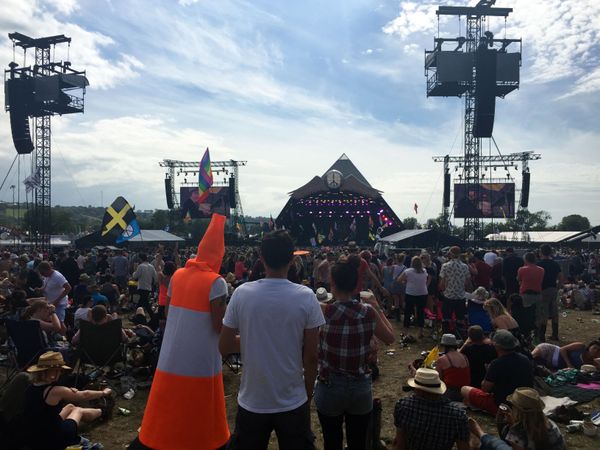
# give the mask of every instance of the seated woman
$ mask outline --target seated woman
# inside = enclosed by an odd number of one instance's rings
[[[25,309],[22,318],[24,320],[35,320],[39,322],[40,326],[46,337],[46,341],[51,344],[54,333],[59,333],[63,335],[66,333],[66,327],[59,319],[55,312],[55,306],[47,303],[46,299],[38,298],[31,301],[29,306]]]
[[[318,379],[315,390],[315,402],[323,433],[325,450],[343,448],[343,424],[345,420],[347,433],[346,437],[348,448],[354,449],[363,448],[366,440],[373,404],[371,378],[371,371],[369,366],[370,344],[373,335],[389,345],[394,341],[393,329],[373,295],[361,294],[361,301],[354,300],[352,294],[358,283],[358,264],[351,258],[333,264],[331,271],[331,287],[334,303],[320,303],[326,322],[321,328],[319,352]]]
[[[117,318],[116,313],[113,313],[113,315],[108,314],[106,307],[103,305],[96,305],[91,309],[90,316],[90,321],[96,325],[101,325],[106,323],[112,320]],[[131,330],[121,329],[122,339],[123,342],[127,342],[128,338],[133,336],[135,334]],[[80,339],[81,330],[78,330],[76,334],[73,336],[72,343],[73,345],[77,345],[79,343]]]
[[[33,375],[33,382],[27,389],[25,394],[24,417],[27,423],[31,425],[31,432],[27,436],[27,445],[34,450],[61,450],[70,445],[79,444],[78,427],[81,422],[89,422],[101,417],[102,409],[81,408],[72,404],[78,402],[91,400],[111,395],[112,391],[108,388],[101,391],[81,390],[55,385],[63,370],[71,370],[64,363],[62,355],[57,352],[46,352],[40,356],[36,365],[31,366],[26,370]]]
[[[468,301],[468,315],[469,325],[478,325],[483,329],[484,333],[489,334],[492,330],[492,325],[489,316],[484,308],[484,304],[489,297],[489,293],[485,288],[480,286],[470,294],[466,294]]]
[[[435,368],[440,375],[440,379],[447,385],[446,397],[454,401],[461,401],[462,397],[460,393],[463,386],[469,386],[471,383],[471,372],[468,358],[464,354],[457,352],[458,344],[456,337],[452,334],[444,334],[441,339],[440,344],[440,349],[445,353],[437,360]]]
[[[560,347],[556,345],[547,343],[542,343],[536,346],[532,352],[532,355],[536,363],[543,365],[549,369],[553,370],[557,370],[565,368],[573,368],[580,369],[582,365],[587,364],[595,365],[600,370],[600,341],[596,340],[587,345],[581,342],[576,342]]]
[[[519,323],[511,315],[500,301],[494,297],[485,301],[484,306],[485,311],[487,312],[491,320],[492,325],[496,330],[503,329],[510,331],[514,334],[519,328]]]
[[[474,419],[469,419],[469,427],[472,434],[481,441],[480,449],[485,450],[503,449],[522,450],[565,450],[565,444],[564,439],[557,425],[545,416],[543,410],[544,404],[536,390],[531,388],[521,387],[514,390],[514,394],[508,395],[507,400],[512,406],[502,419],[506,421],[508,426],[501,435],[502,440],[485,433]]]

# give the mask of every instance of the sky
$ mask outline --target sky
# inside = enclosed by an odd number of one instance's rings
[[[245,215],[277,216],[291,192],[323,172],[345,152],[374,187],[379,189],[400,218],[415,216],[412,205],[419,204],[417,219],[423,222],[441,212],[443,181],[441,164],[433,162],[432,156],[462,153],[463,99],[425,97],[424,49],[431,49],[438,24],[435,12],[439,4],[466,5],[477,1],[328,0],[295,2],[267,0],[1,0],[0,5],[0,62],[7,68],[14,51],[7,34],[16,31],[35,37],[64,33],[73,39],[69,49],[56,47],[55,59],[71,59],[74,68],[86,69],[90,85],[86,94],[85,113],[52,118],[52,205],[105,205],[121,194],[139,209],[165,209],[164,170],[157,164],[163,159],[198,161],[208,146],[213,160],[246,160],[238,178]],[[515,8],[505,24],[503,19],[490,19],[489,28],[500,36],[524,39],[520,89],[497,101],[494,137],[502,153],[533,151],[542,153],[542,160],[531,162],[530,211],[550,211],[553,224],[568,214],[583,214],[595,225],[600,224],[600,6],[598,0],[498,0],[496,6]],[[0,114],[0,176],[5,175],[15,155],[11,137],[8,113]],[[455,37],[460,34],[458,19],[440,20],[440,36]],[[13,170],[0,194],[0,200],[12,201],[9,184],[18,185],[18,174]],[[16,60],[21,65],[24,55],[17,49]],[[520,169],[512,172],[520,186]],[[25,175],[25,161],[21,169],[21,181]]]

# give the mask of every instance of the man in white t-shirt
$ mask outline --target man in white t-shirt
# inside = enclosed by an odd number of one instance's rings
[[[294,246],[288,232],[280,230],[266,234],[261,245],[261,257],[266,270],[266,278],[241,285],[232,296],[224,317],[219,346],[222,355],[241,352],[243,370],[238,400],[238,409],[232,445],[237,449],[259,450],[267,448],[271,432],[275,429],[280,448],[290,450],[314,449],[314,437],[310,428],[309,406],[317,373],[319,328],[325,321],[315,294],[307,287],[287,281],[288,270],[293,257]]]
[[[53,269],[49,262],[43,261],[38,264],[38,270],[40,274],[44,279],[42,288],[43,294],[49,304],[54,305],[57,316],[63,323],[64,321],[68,300],[67,296],[71,289],[71,285],[67,281],[65,277],[59,272]]]

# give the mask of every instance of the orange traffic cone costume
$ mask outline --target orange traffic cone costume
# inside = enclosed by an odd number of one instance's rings
[[[218,349],[219,335],[214,331],[211,319],[209,295],[212,284],[217,279],[224,254],[224,216],[214,214],[205,235],[199,245],[196,259],[187,261],[185,268],[176,271],[172,278],[172,292],[165,332],[158,363],[143,419],[139,437],[142,444],[156,450],[214,450],[226,444],[230,435],[226,417],[221,356]]]

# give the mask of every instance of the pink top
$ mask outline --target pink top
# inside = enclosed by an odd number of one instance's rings
[[[519,293],[521,294],[534,292],[537,293],[541,293],[542,289],[542,282],[544,275],[544,269],[536,265],[527,263],[518,269],[517,278],[520,284],[520,288]]]

